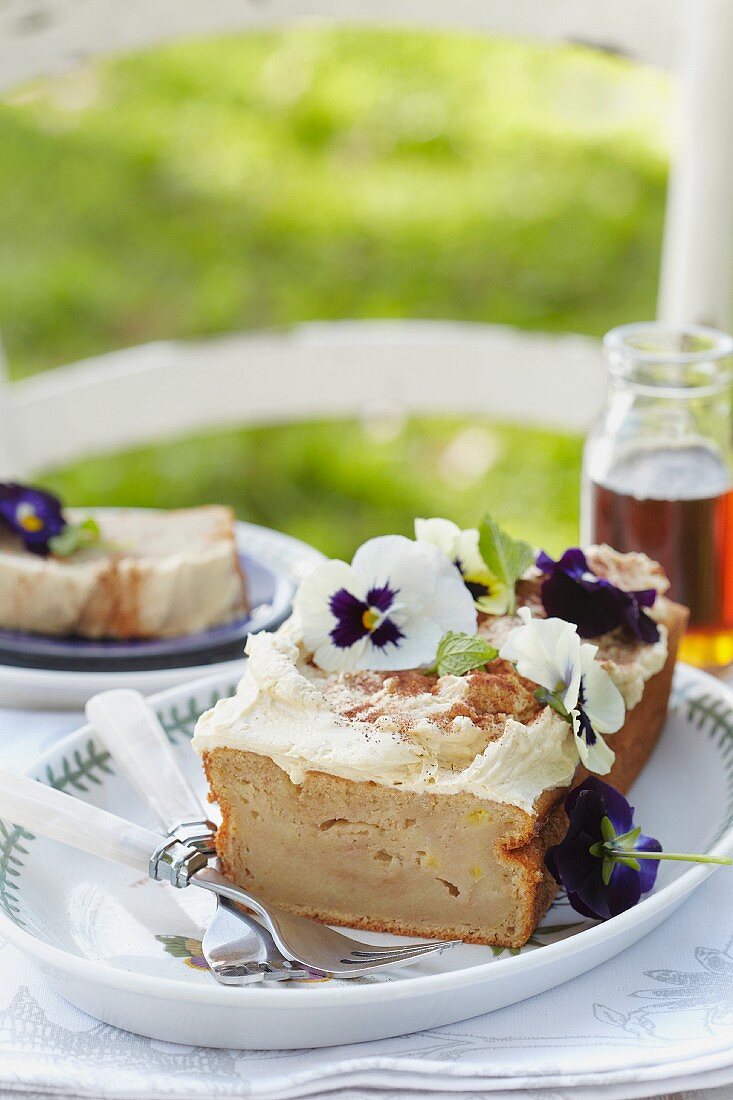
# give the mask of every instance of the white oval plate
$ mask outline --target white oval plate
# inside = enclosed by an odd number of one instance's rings
[[[0,931],[38,962],[56,990],[83,1010],[111,1024],[161,1040],[238,1049],[313,1047],[382,1038],[443,1025],[505,1006],[551,988],[609,959],[659,924],[710,872],[709,866],[662,863],[655,890],[635,908],[601,925],[583,920],[562,899],[555,903],[529,944],[518,953],[468,944],[408,969],[350,982],[326,980],[237,988],[219,986],[204,967],[199,942],[213,903],[203,891],[174,889],[0,822]],[[733,700],[725,685],[682,665],[677,670],[672,707],[658,747],[632,793],[639,823],[668,849],[733,854]],[[79,798],[142,823],[155,824],[87,726],[60,742],[31,768],[32,775]],[[203,791],[204,783],[198,759],[188,745],[198,714],[235,686],[230,678],[219,675],[162,694],[153,700],[187,774]],[[398,942],[396,937],[357,933],[372,942]]]
[[[179,667],[168,667],[113,671],[76,671],[18,667],[0,662],[0,697],[5,706],[38,708],[81,709],[94,693],[117,687],[129,687],[150,694],[212,674],[215,669],[223,677],[238,678],[244,667],[242,658],[186,665],[185,653]],[[248,629],[252,632],[275,627],[289,614],[293,593],[302,579],[323,557],[320,551],[289,535],[250,523],[236,522],[235,529],[239,550],[271,576],[273,592],[269,602],[261,603],[249,612]]]

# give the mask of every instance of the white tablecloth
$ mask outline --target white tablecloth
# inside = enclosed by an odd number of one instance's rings
[[[548,993],[486,1016],[412,1036],[328,1050],[268,1052],[212,1051],[164,1044],[122,1032],[91,1019],[54,994],[32,965],[11,945],[0,940],[0,1095],[125,1098],[266,1097],[272,1100],[326,1092],[340,1100],[364,1100],[393,1094],[397,1088],[412,1096],[492,1096],[497,1100],[530,1097],[563,1100],[621,1100],[631,1096],[695,1096],[702,1100],[733,1100],[733,874],[717,873],[657,931],[613,961]],[[23,770],[49,744],[81,723],[80,715],[0,710],[0,741],[3,765]]]

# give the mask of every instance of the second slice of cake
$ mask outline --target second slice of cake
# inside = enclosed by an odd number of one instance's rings
[[[98,524],[100,536],[98,543],[64,558],[28,552],[18,537],[0,525],[0,628],[7,630],[108,639],[163,638],[195,633],[237,619],[247,608],[246,585],[239,561],[234,531],[234,516],[229,508],[215,505],[168,511],[136,509],[68,511],[72,522],[90,517]]]

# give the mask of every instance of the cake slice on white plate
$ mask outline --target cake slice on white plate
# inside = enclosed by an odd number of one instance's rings
[[[557,563],[493,529],[486,544],[504,547],[489,569],[478,551],[477,530],[460,532],[439,550],[447,521],[417,531],[436,536],[432,545],[391,537],[373,539],[358,550],[353,563],[323,562],[300,587],[294,618],[274,633],[250,637],[248,670],[236,693],[200,717],[193,740],[224,818],[215,843],[226,876],[283,908],[324,922],[400,934],[452,938],[514,949],[526,943],[558,889],[544,858],[568,829],[563,804],[568,791],[594,771],[625,792],[647,762],[663,726],[679,640],[688,612],[665,597],[666,579],[658,566],[642,555],[619,555],[606,547],[570,551]],[[584,633],[561,612],[564,599],[568,617],[582,611],[593,633]],[[554,616],[546,609],[555,596]]]
[[[68,509],[62,521],[66,545],[52,537],[39,545],[33,543],[34,529],[45,522],[44,499],[54,501],[49,495],[23,490],[26,499],[16,497],[11,506],[0,500],[0,555],[0,628],[56,636],[73,635],[93,639],[133,639],[177,637],[233,621],[247,609],[246,587],[236,548],[233,513],[229,508],[215,505],[173,511]],[[77,548],[68,546],[68,533],[86,529],[94,530],[94,538],[78,540]]]

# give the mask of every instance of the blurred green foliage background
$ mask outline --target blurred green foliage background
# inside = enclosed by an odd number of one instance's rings
[[[11,373],[17,377],[97,353],[158,338],[187,337],[333,318],[408,317],[497,322],[528,328],[598,334],[615,324],[653,315],[667,169],[669,90],[663,75],[579,48],[529,45],[462,35],[310,28],[222,40],[177,44],[128,58],[107,61],[19,90],[0,103],[0,324]],[[43,480],[73,503],[180,505],[211,500],[232,503],[240,516],[302,535],[328,552],[348,555],[362,538],[389,530],[409,532],[414,514],[447,514],[467,524],[488,507],[518,532],[556,550],[576,536],[579,439],[477,422],[435,421],[400,424],[319,424],[217,433],[47,472]]]

